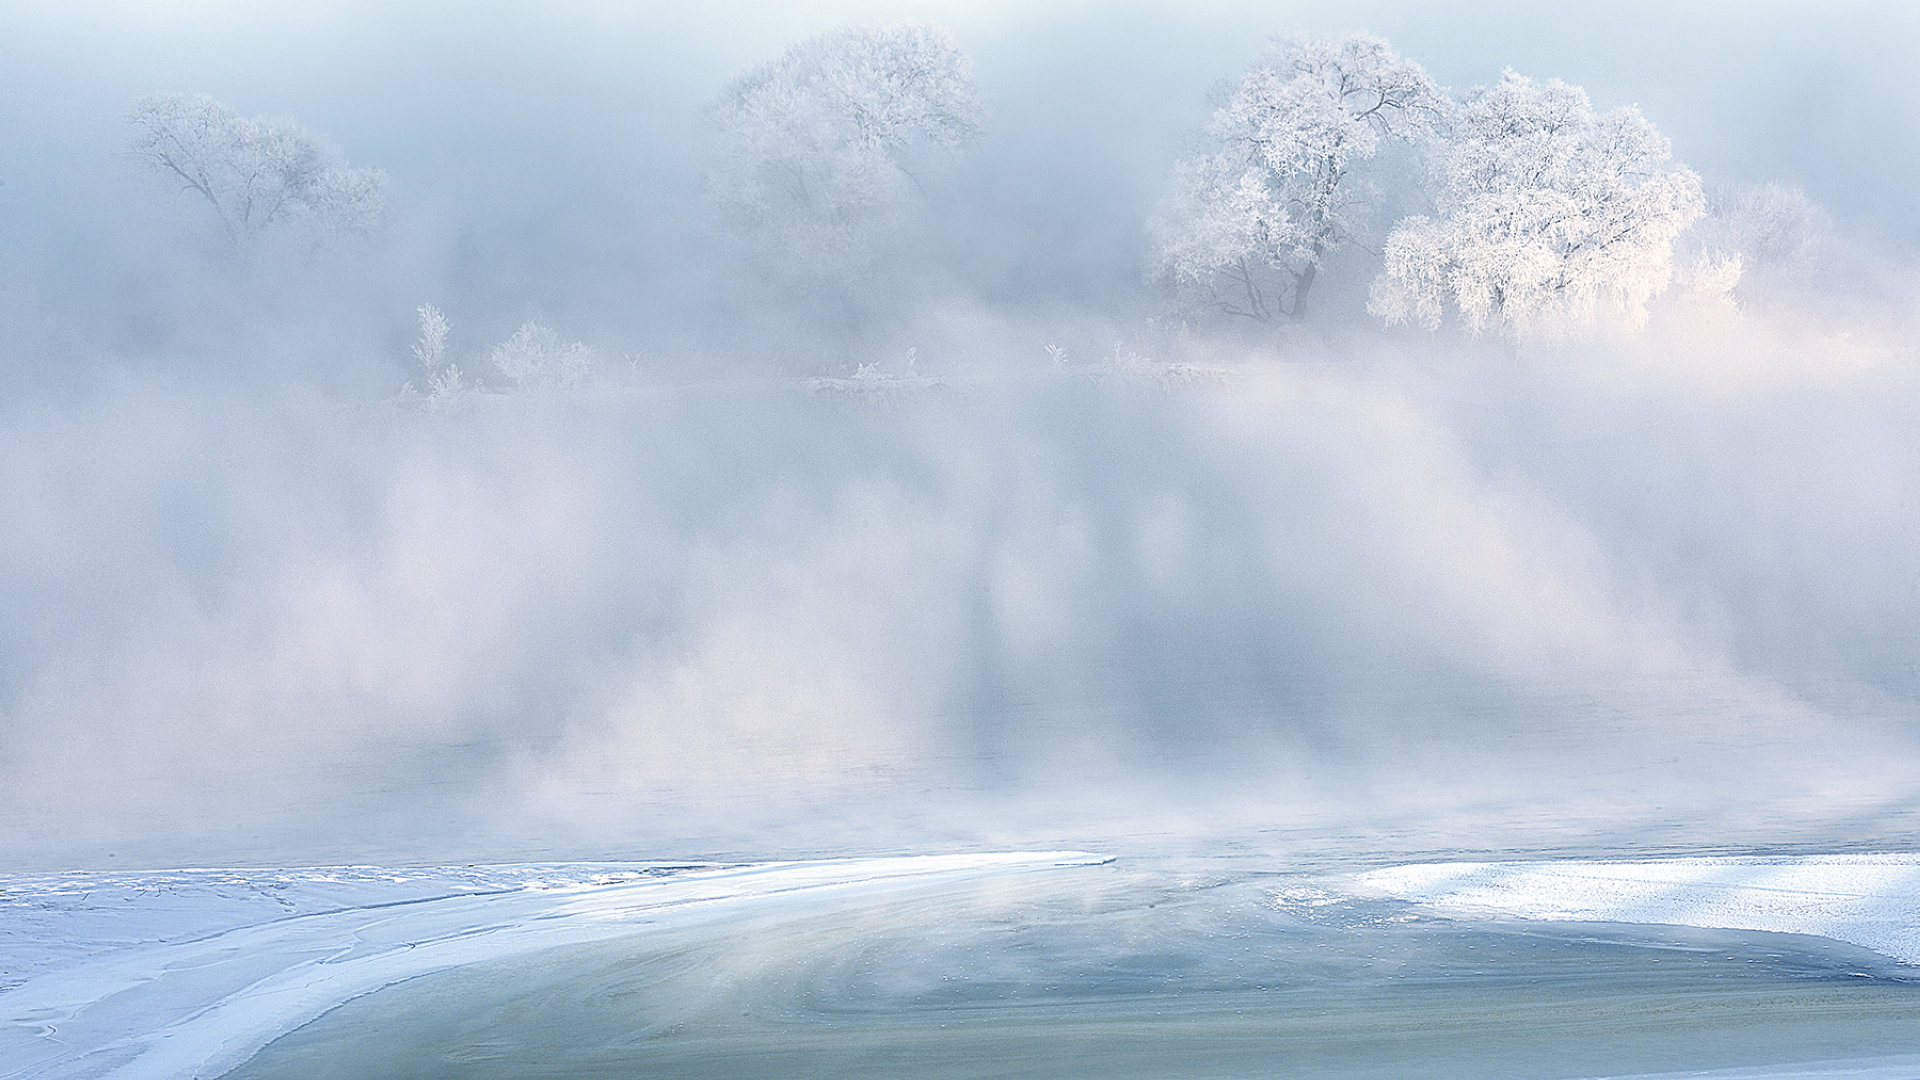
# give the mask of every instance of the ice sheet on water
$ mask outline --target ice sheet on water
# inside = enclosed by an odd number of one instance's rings
[[[1350,881],[1359,892],[1411,901],[1426,910],[1449,915],[1567,921],[1601,921],[1732,929],[1815,935],[1862,946],[1906,964],[1920,964],[1920,854],[1865,854],[1824,856],[1690,858],[1641,861],[1562,861],[1412,864],[1356,874]]]
[[[1801,1063],[1785,1066],[1696,1071],[1597,1078],[1592,1080],[1907,1080],[1920,1075],[1920,1056],[1894,1056],[1867,1060]]]

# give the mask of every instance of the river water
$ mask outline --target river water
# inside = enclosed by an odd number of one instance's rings
[[[1400,902],[1343,897],[1327,880],[1195,862],[1124,860],[1115,864],[907,886],[881,894],[827,890],[754,904],[720,919],[679,922],[617,940],[456,969],[411,980],[351,1001],[276,1041],[230,1076],[236,1080],[508,1080],[612,1078],[1102,1078],[1565,1078],[1724,1071],[1723,1076],[1920,1077],[1920,971],[1833,941],[1805,936],[1620,924],[1477,922],[1434,917]]]

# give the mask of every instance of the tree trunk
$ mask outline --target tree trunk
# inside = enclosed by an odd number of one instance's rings
[[[1308,268],[1294,275],[1294,307],[1288,313],[1297,323],[1308,316],[1308,294],[1313,288],[1313,275],[1319,272],[1319,263],[1308,263]]]
[[[1295,285],[1292,303],[1289,313],[1291,320],[1295,322],[1303,321],[1306,311],[1306,301],[1317,274],[1318,261],[1323,249],[1323,244],[1315,243],[1312,256],[1303,270],[1294,275]]]

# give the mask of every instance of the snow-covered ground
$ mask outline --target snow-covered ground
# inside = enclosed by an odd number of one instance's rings
[[[10,1080],[92,1077],[154,1078],[219,1076],[278,1036],[361,994],[428,972],[738,913],[742,905],[832,891],[877,891],[935,879],[1096,864],[1106,860],[1082,853],[1045,852],[837,860],[711,868],[557,864],[425,869],[190,870],[113,874],[82,873],[0,879],[0,1076]]]
[[[1920,854],[1882,854],[1783,858],[1693,858],[1652,861],[1572,861],[1416,864],[1358,874],[1352,881],[1361,892],[1410,901],[1434,913],[1472,918],[1499,917],[1540,920],[1625,922],[1817,935],[1865,947],[1907,964],[1920,964]]]

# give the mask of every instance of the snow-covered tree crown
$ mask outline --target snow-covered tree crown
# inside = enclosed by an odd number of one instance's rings
[[[1358,213],[1370,204],[1372,191],[1353,176],[1354,164],[1374,157],[1384,139],[1412,140],[1432,131],[1449,107],[1444,95],[1418,64],[1402,59],[1381,39],[1358,34],[1338,41],[1294,39],[1277,43],[1224,95],[1204,130],[1211,150],[1179,164],[1171,212],[1155,228],[1157,268],[1180,285],[1207,289],[1217,305],[1232,313],[1268,319],[1284,304],[1298,318],[1323,255],[1350,239],[1359,229]]]
[[[1356,34],[1338,41],[1297,38],[1281,41],[1269,49],[1221,103],[1207,125],[1207,132],[1225,147],[1237,148],[1281,176],[1318,171],[1331,160],[1337,165],[1374,155],[1381,137],[1409,138],[1431,130],[1447,108],[1443,95],[1418,64],[1398,56],[1384,39]]]
[[[320,138],[290,120],[244,117],[209,97],[162,94],[141,99],[128,117],[135,130],[131,145],[135,153],[212,209],[225,236],[236,243],[249,241],[278,225],[300,223],[328,235],[367,234],[377,227],[384,212],[384,174],[376,170],[350,168],[342,155]]]
[[[882,227],[921,185],[914,171],[924,150],[958,148],[979,134],[982,111],[972,82],[971,63],[948,30],[926,25],[849,27],[796,45],[779,58],[749,70],[729,85],[710,113],[716,160],[709,174],[709,193],[721,210],[738,225],[806,258],[826,259],[858,248],[866,233]]]
[[[1632,325],[1645,319],[1647,301],[1666,287],[1672,275],[1672,242],[1704,209],[1699,178],[1685,167],[1667,166],[1671,146],[1658,130],[1632,106],[1597,115],[1584,91],[1555,79],[1540,83],[1508,70],[1500,82],[1473,95],[1455,115],[1449,139],[1433,158],[1436,216],[1408,218],[1388,239],[1385,270],[1373,286],[1370,309],[1393,323],[1412,321],[1436,329],[1449,303],[1475,334],[1490,328],[1512,337],[1553,336],[1592,322],[1608,309]]]

